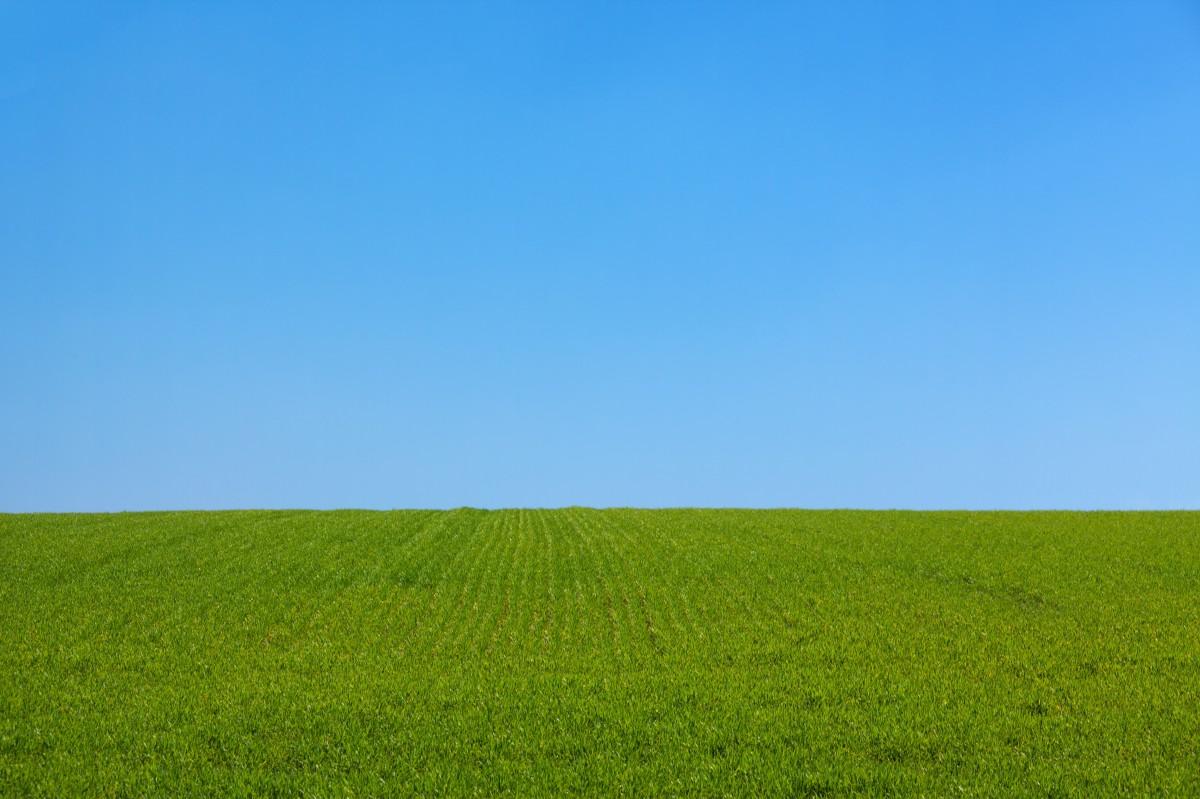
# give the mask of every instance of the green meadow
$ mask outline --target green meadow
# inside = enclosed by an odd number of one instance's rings
[[[665,796],[1200,796],[1200,513],[902,512],[570,509],[561,510],[264,512],[0,515],[0,795],[5,796]]]

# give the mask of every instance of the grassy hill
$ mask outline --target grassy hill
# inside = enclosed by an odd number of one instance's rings
[[[221,512],[0,516],[0,796],[564,794],[629,795],[1200,795],[1200,513],[949,513],[704,510],[569,510],[342,512]]]

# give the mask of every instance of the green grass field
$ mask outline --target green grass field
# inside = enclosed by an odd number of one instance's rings
[[[222,512],[0,516],[0,796],[278,795],[287,796],[467,795],[866,795],[993,796],[1200,795],[1200,513],[961,513],[656,510],[462,511],[445,512]]]

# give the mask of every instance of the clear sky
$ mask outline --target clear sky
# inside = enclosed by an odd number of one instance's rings
[[[258,507],[416,507],[592,504],[855,507],[1200,507],[1200,5],[1136,2],[594,4],[0,4],[0,511]]]

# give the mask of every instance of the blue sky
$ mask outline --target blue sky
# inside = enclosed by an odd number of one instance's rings
[[[1200,8],[1188,2],[761,4],[0,4],[0,511],[258,507],[410,507],[548,505],[1154,508],[1200,506]]]

